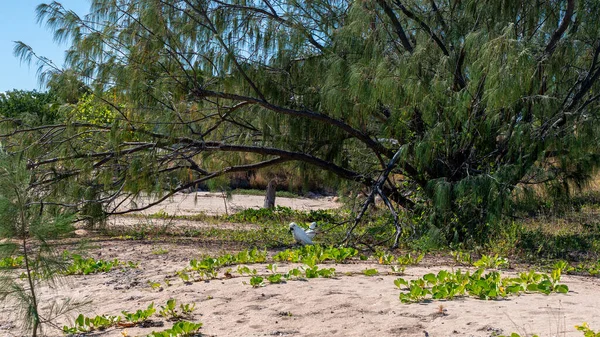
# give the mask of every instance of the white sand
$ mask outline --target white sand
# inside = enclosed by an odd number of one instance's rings
[[[68,285],[59,289],[41,288],[43,308],[52,301],[68,298],[76,300],[91,299],[91,304],[75,312],[72,318],[81,312],[89,316],[100,314],[120,315],[122,310],[132,311],[145,308],[153,301],[158,309],[170,298],[174,298],[180,303],[196,303],[193,320],[204,323],[201,333],[208,336],[488,336],[517,332],[524,336],[535,333],[541,336],[583,336],[573,326],[587,321],[594,330],[600,330],[600,278],[563,276],[563,282],[571,288],[568,294],[528,294],[503,300],[485,301],[472,298],[462,298],[451,301],[435,301],[419,304],[402,304],[398,298],[399,291],[392,282],[398,276],[388,275],[390,267],[366,261],[349,264],[328,264],[323,266],[336,268],[337,278],[288,281],[284,284],[253,288],[242,283],[250,281],[248,277],[238,277],[185,284],[173,273],[187,267],[190,259],[205,254],[215,255],[222,253],[223,247],[199,245],[193,240],[177,242],[173,239],[146,241],[124,241],[89,238],[96,248],[90,250],[91,255],[105,259],[140,262],[137,269],[116,270],[102,274],[67,277]],[[155,315],[152,320],[164,322],[164,328],[113,328],[92,336],[142,336],[171,327],[172,323]],[[0,303],[0,336],[20,336],[14,321],[14,307]],[[427,257],[419,266],[407,268],[403,277],[410,279],[443,269],[458,268],[440,264],[439,260]],[[345,272],[359,272],[367,268],[380,269],[380,276],[369,277],[361,275],[347,276]],[[188,206],[174,205],[161,206],[168,211],[188,212]],[[61,331],[47,327],[46,336],[62,336]],[[162,291],[151,288],[147,281],[162,283]],[[251,265],[261,273],[267,273],[265,265]],[[285,272],[291,265],[281,264],[278,271]],[[161,255],[152,254],[159,248],[169,251]],[[60,327],[67,321],[62,317],[56,321]],[[170,279],[171,286],[165,286],[165,278]],[[219,277],[223,277],[224,269],[219,272]],[[289,202],[300,202],[295,198]],[[310,200],[321,205],[325,203]]]

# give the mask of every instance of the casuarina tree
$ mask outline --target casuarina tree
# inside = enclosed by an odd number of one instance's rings
[[[38,20],[54,32],[56,40],[69,43],[66,69],[59,69],[20,41],[14,50],[21,59],[40,62],[43,78],[55,77],[66,71],[87,86],[95,110],[107,112],[105,118],[94,119],[95,113],[82,113],[81,104],[73,104],[62,122],[40,128],[4,123],[5,127],[29,133],[28,139],[43,139],[49,151],[28,161],[28,168],[44,177],[40,184],[62,184],[72,190],[72,202],[115,205],[143,192],[159,193],[158,203],[176,192],[229,173],[297,163],[329,172],[332,176],[367,187],[368,203],[378,194],[395,217],[396,229],[394,244],[402,235],[415,234],[414,219],[434,225],[450,240],[484,240],[504,216],[510,215],[518,190],[540,185],[564,196],[570,187],[584,184],[598,165],[599,102],[600,4],[593,0],[507,1],[483,0],[325,0],[319,1],[249,0],[92,0],[90,13],[83,18],[56,2],[38,5]],[[130,209],[103,207],[104,212],[119,213]]]

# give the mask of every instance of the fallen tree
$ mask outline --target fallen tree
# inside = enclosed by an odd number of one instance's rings
[[[428,223],[440,229],[448,241],[485,240],[512,209],[516,190],[539,185],[550,187],[556,196],[565,196],[572,184],[583,185],[598,166],[600,46],[600,29],[594,19],[600,12],[595,0],[550,1],[542,3],[516,1],[315,1],[300,3],[293,1],[94,1],[87,17],[80,17],[55,2],[38,6],[39,20],[53,30],[57,40],[71,43],[67,56],[68,70],[60,69],[41,57],[42,77],[60,84],[62,76],[73,76],[94,96],[83,102],[64,106],[64,119],[52,125],[29,126],[9,118],[3,121],[5,147],[14,153],[38,146],[46,149],[30,157],[28,168],[36,172],[36,188],[57,187],[69,191],[65,204],[96,209],[97,213],[117,214],[123,212],[104,206],[147,192],[159,194],[158,203],[179,191],[233,172],[261,169],[292,163],[325,171],[333,177],[369,188],[371,192],[348,231],[346,242],[352,242],[352,230],[378,194],[394,216],[395,232],[390,238],[395,246],[402,235],[418,236],[414,223]],[[24,60],[34,60],[37,56],[25,43],[18,42],[14,52]]]

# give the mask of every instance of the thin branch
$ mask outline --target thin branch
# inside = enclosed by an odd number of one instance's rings
[[[392,9],[388,4],[386,0],[377,0],[378,4],[382,7],[386,15],[391,21],[396,33],[400,40],[402,45],[411,55],[414,49],[410,43],[406,34],[400,22]]]
[[[176,193],[194,186],[200,183],[228,173],[241,172],[263,168],[283,163],[290,160],[286,158],[275,158],[269,160],[253,164],[227,167],[219,171],[213,172],[209,175],[195,180],[189,183],[180,186],[153,202],[141,207],[129,209],[122,211],[118,211],[115,207],[112,211],[104,212],[109,215],[118,215],[141,211],[159,204],[172,196]]]
[[[415,21],[420,25],[435,42],[446,56],[449,56],[449,52],[444,43],[433,31],[426,23],[409,10],[402,4],[400,0],[395,0],[394,2],[401,10],[406,16]]]
[[[567,0],[567,5],[565,14],[559,26],[556,30],[552,35],[550,40],[546,47],[542,56],[542,58],[546,58],[552,55],[559,41],[568,27],[571,22],[572,17],[574,13],[575,5],[575,0]]]
[[[342,243],[349,244],[353,232],[364,215],[370,204],[374,203],[376,194],[380,195],[394,216],[394,220],[396,228],[394,246],[398,246],[396,245],[402,230],[401,226],[399,225],[397,213],[383,192],[382,187],[387,180],[389,175],[399,160],[403,149],[401,147],[394,155],[385,169],[374,184],[370,193],[363,205],[360,212],[355,219],[353,224],[347,232],[345,237]]]

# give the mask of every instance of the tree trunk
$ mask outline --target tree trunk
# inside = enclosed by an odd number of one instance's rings
[[[276,192],[276,184],[275,179],[273,179],[269,181],[269,182],[266,189],[266,194],[263,207],[266,208],[274,208],[275,204]]]

